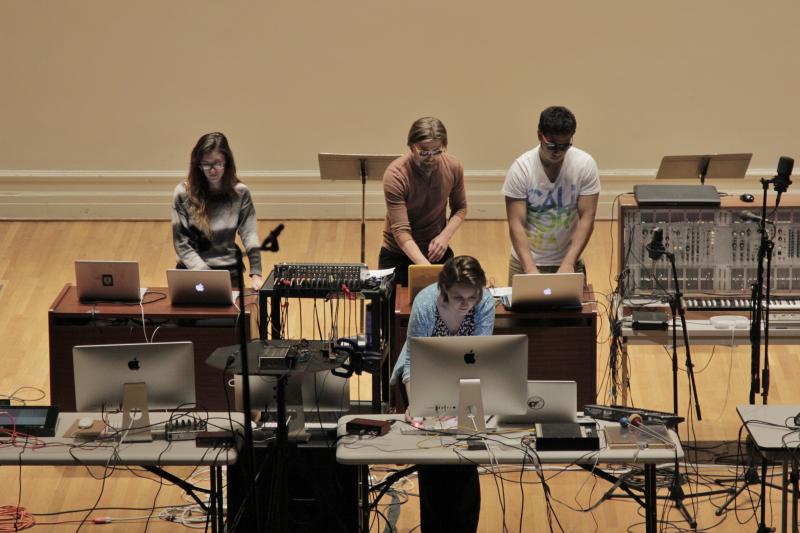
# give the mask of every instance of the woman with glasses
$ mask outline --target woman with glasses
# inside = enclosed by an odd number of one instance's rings
[[[249,188],[237,179],[235,161],[227,139],[221,132],[204,134],[197,142],[191,153],[190,167],[187,178],[175,188],[172,209],[172,221],[173,241],[177,256],[177,268],[229,270],[233,279],[238,273],[235,250],[235,238],[238,231],[249,260],[252,289],[258,289],[262,283],[261,271],[260,242],[257,230],[256,215]]]
[[[399,284],[407,285],[408,266],[412,264],[441,264],[454,255],[449,246],[449,242],[465,218],[467,207],[462,166],[458,160],[447,152],[447,131],[441,121],[432,117],[423,117],[413,123],[408,134],[407,143],[411,152],[391,162],[384,175],[383,185],[387,211],[378,268],[395,268],[395,279]]]
[[[439,275],[438,282],[423,289],[414,299],[406,337],[465,336],[484,336],[492,334],[495,316],[495,301],[486,287],[486,275],[477,259],[469,256],[458,256],[446,261]],[[478,526],[481,500],[479,475],[475,465],[419,465],[418,470],[421,528],[422,533],[455,531],[464,532],[476,531]],[[408,397],[412,395],[411,380],[411,354],[407,339],[392,372],[391,383],[402,381]],[[412,422],[407,411],[405,420]]]

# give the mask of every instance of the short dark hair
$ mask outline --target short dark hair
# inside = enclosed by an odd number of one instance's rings
[[[457,284],[461,284],[473,287],[481,293],[486,284],[486,277],[485,273],[477,259],[473,257],[464,255],[451,258],[444,265],[439,274],[438,281],[438,288],[445,302],[448,300],[447,291]]]
[[[422,117],[413,123],[409,131],[407,141],[409,148],[419,143],[428,141],[439,140],[442,142],[442,146],[447,147],[447,131],[443,123],[438,119],[434,117]]]
[[[574,114],[570,110],[565,107],[559,106],[551,106],[542,111],[539,118],[538,131],[545,136],[556,135],[571,135],[575,133],[577,124]]]

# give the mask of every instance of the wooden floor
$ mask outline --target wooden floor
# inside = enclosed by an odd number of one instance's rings
[[[139,260],[144,286],[165,286],[165,270],[175,264],[168,222],[0,222],[0,393],[46,404],[49,398],[47,309],[61,286],[74,280],[73,261],[78,258]],[[0,505],[23,505],[36,515],[39,522],[80,521],[82,513],[45,516],[49,513],[93,507],[125,507],[133,510],[95,511],[91,516],[132,517],[131,521],[117,525],[83,526],[83,530],[120,531],[173,531],[180,526],[158,520],[156,512],[147,529],[144,522],[152,507],[184,504],[181,493],[136,471],[117,470],[103,483],[100,468],[0,467]],[[707,441],[736,439],[740,428],[734,406],[748,402],[749,347],[694,348],[693,353],[703,421],[683,424],[681,437]],[[545,471],[550,489],[554,530],[577,531],[644,531],[641,512],[634,503],[617,500],[606,502],[586,512],[610,486],[576,470],[561,471]],[[548,521],[541,484],[533,473],[525,473],[520,484],[520,472],[508,471],[501,478],[486,474],[482,479],[481,532],[503,531],[504,519],[509,530],[519,530],[521,508],[524,531],[549,531]],[[295,221],[286,223],[279,253],[264,256],[268,270],[275,261],[309,261],[350,262],[359,260],[359,223],[351,221]],[[672,395],[669,353],[662,348],[631,348],[631,391],[634,404],[651,409],[672,410]],[[492,283],[506,285],[506,265],[510,246],[504,221],[475,221],[465,223],[451,244],[457,253],[479,257]],[[599,302],[605,303],[615,271],[615,233],[610,223],[600,221],[584,257]],[[720,524],[727,531],[756,531],[751,496],[746,491],[737,502],[737,510],[717,518],[713,512],[721,497],[692,499],[688,502],[702,529]],[[770,403],[800,403],[800,390],[796,383],[800,358],[793,347],[771,347],[772,385]],[[415,479],[410,479],[402,486],[397,498],[410,500],[400,508],[398,531],[411,531],[418,523]],[[608,323],[604,315],[598,333],[598,383],[608,384]],[[367,226],[368,263],[375,267],[382,222],[370,221]],[[686,526],[669,502],[659,507],[659,516],[674,522],[664,528],[669,532]],[[693,482],[729,472],[728,467],[707,468],[691,469]],[[681,413],[688,415],[685,373],[681,359],[680,385]],[[354,395],[369,396],[369,380],[365,377],[354,384]],[[37,531],[75,531],[76,522],[61,526],[43,525]],[[270,220],[258,223],[262,236],[275,225]],[[599,402],[609,401],[606,388],[597,391]],[[778,508],[770,508],[773,524],[777,524]],[[693,492],[705,488],[695,483],[685,489]],[[187,477],[192,471],[179,468],[178,473]]]

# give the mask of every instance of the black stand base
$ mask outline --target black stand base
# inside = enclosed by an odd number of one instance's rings
[[[273,447],[255,447],[256,464],[261,467],[258,474],[259,493],[265,499],[247,507],[247,511],[235,528],[236,532],[255,532],[256,517],[251,512],[259,512],[262,524],[270,524],[270,531],[277,530],[276,525],[268,521],[270,502],[274,500],[284,500],[286,507],[282,512],[286,531],[305,533],[324,531],[336,533],[349,533],[357,531],[358,517],[357,482],[357,470],[355,466],[339,465],[335,459],[335,448],[328,447],[325,442],[312,442],[305,444],[289,445],[279,467],[292,474],[283,487],[276,486],[276,468]],[[229,468],[228,483],[228,517],[235,517],[248,492],[240,471],[235,464]],[[284,494],[279,495],[274,492],[283,490]]]
[[[667,499],[673,502],[675,506],[693,531],[697,529],[697,522],[689,512],[687,508],[683,502],[686,497],[681,485],[680,476],[676,471],[673,476],[673,480],[670,486]]]

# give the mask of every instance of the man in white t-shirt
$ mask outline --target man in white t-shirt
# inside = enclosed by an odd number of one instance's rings
[[[502,189],[506,202],[506,210],[512,244],[512,254],[509,264],[509,285],[514,274],[586,271],[580,257],[592,233],[600,189],[599,174],[596,162],[588,153],[571,146],[577,123],[573,113],[564,107],[556,106],[545,109],[540,116],[538,128],[539,145],[519,157],[509,169]]]

